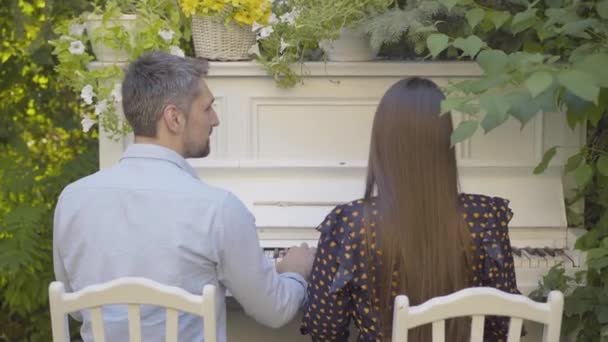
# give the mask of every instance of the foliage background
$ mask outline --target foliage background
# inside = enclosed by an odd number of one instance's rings
[[[96,134],[83,134],[80,122],[80,109],[75,95],[53,75],[55,64],[48,41],[52,36],[52,27],[65,17],[81,12],[90,5],[86,0],[0,0],[0,35],[2,39],[0,51],[0,299],[0,341],[49,341],[50,321],[48,312],[47,285],[53,279],[52,256],[52,227],[53,211],[57,197],[66,184],[97,169],[98,162]]]

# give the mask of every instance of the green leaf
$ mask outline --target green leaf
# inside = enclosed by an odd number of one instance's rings
[[[553,82],[553,77],[551,73],[542,71],[539,71],[532,74],[525,82],[526,86],[531,93],[532,97],[536,97],[547,89]]]
[[[449,113],[451,111],[456,110],[459,112],[468,114],[473,115],[477,114],[479,111],[479,107],[475,104],[468,103],[472,100],[470,98],[462,97],[451,96],[444,99],[441,103],[441,115]]]
[[[596,9],[599,16],[604,19],[608,19],[608,0],[601,0],[603,1],[599,1],[596,5]]]
[[[587,257],[589,260],[601,258],[602,257],[608,255],[608,249],[599,247],[600,248],[594,248],[587,251]]]
[[[490,11],[487,16],[489,20],[493,23],[496,29],[497,30],[505,24],[511,17],[511,16],[510,12],[506,11]]]
[[[576,64],[578,68],[584,68],[584,65],[582,65],[581,61],[585,58],[591,55],[592,55],[595,50],[596,46],[596,44],[590,43],[586,43],[579,46],[572,51],[568,60]]]
[[[563,0],[546,0],[544,1],[547,6],[547,7],[554,8],[560,8],[563,4]]]
[[[606,267],[608,267],[608,256],[607,256],[597,259],[589,260],[587,264],[588,264],[589,268],[594,269],[602,269]]]
[[[601,88],[599,97],[597,105],[590,105],[587,111],[587,116],[590,123],[592,127],[598,127],[599,124],[604,114],[608,109],[608,88]]]
[[[430,35],[427,39],[427,46],[433,58],[437,57],[437,56],[448,47],[449,39],[445,34],[436,33]]]
[[[567,122],[570,129],[574,130],[578,123],[584,122],[586,117],[585,112],[578,112],[569,106],[566,113],[566,116]]]
[[[465,39],[461,38],[457,38],[452,45],[457,48],[463,51],[463,55],[467,55],[474,59],[475,57],[480,50],[485,44],[480,38],[474,35],[471,35]]]
[[[462,81],[456,84],[456,88],[466,93],[472,93],[479,94],[484,92],[490,89],[502,86],[511,79],[510,74],[506,73],[499,73],[494,75],[489,75],[486,77],[481,79],[469,80]]]
[[[608,323],[608,305],[598,305],[595,312],[597,316],[598,322],[603,325],[607,323]]]
[[[573,315],[571,316],[566,316],[563,318],[562,329],[562,334],[566,336],[570,336],[570,334],[576,330],[580,325],[580,315]]]
[[[498,50],[484,50],[479,53],[476,60],[477,62],[487,75],[491,75],[498,74],[505,72],[504,68],[505,69],[509,62],[509,59],[505,52]]]
[[[584,31],[590,28],[596,27],[598,24],[598,20],[591,18],[582,20],[578,20],[571,22],[567,22],[562,28],[562,32],[569,35],[579,37],[585,38],[590,40],[589,35]]]
[[[595,84],[593,77],[589,74],[582,71],[572,69],[559,72],[558,79],[559,83],[576,95],[581,98],[594,103],[597,103],[600,88]]]
[[[452,8],[459,3],[460,0],[439,0],[441,4],[442,4],[447,8],[448,12],[451,11]]]
[[[486,133],[497,127],[503,123],[508,119],[508,111],[510,107],[510,104],[505,96],[501,94],[485,94],[480,97],[480,102],[484,111],[486,111],[486,114],[484,118],[481,122],[482,127]]]
[[[591,167],[586,162],[579,165],[579,166],[574,172],[574,176],[578,187],[579,189],[583,189],[588,183],[591,179],[593,174],[593,171]]]
[[[555,84],[533,99],[528,91],[517,92],[507,95],[510,99],[511,105],[510,113],[520,121],[524,125],[537,114],[542,111],[548,113],[557,111],[556,104],[556,93],[557,85]]]
[[[511,30],[513,34],[519,33],[531,27],[537,22],[538,18],[536,14],[537,9],[531,8],[525,11],[517,13],[513,18],[511,25]]]
[[[589,109],[587,117],[588,117],[589,122],[593,127],[597,127],[603,115],[603,111],[601,107],[599,106],[594,105],[589,108]],[[603,91],[600,91],[600,98],[602,97],[601,92]]]
[[[473,29],[483,20],[483,19],[485,15],[485,11],[478,7],[476,7],[466,12],[465,16],[472,30]]]
[[[466,120],[461,122],[457,128],[453,132],[451,138],[451,144],[452,146],[460,142],[461,142],[470,137],[477,131],[479,125],[478,121],[472,120]]]
[[[573,171],[578,168],[580,164],[583,160],[584,156],[582,153],[577,153],[569,158],[565,166],[565,172],[568,173]]]
[[[583,235],[579,237],[575,243],[575,248],[581,250],[585,251],[598,246],[598,244],[601,232],[597,229],[593,229],[588,231]]]
[[[608,178],[608,155],[604,154],[599,157],[596,165],[597,167],[598,172],[604,176],[607,176]]]
[[[596,82],[596,84],[605,88],[608,88],[608,68],[605,67],[608,65],[608,53],[596,53],[594,54],[587,55],[581,58],[580,62],[575,63],[575,68],[579,70],[583,71],[592,76]]]
[[[537,53],[519,52],[515,52],[510,55],[512,61],[515,65],[524,69],[530,67],[530,65],[542,64],[544,60],[543,54]]]
[[[526,125],[540,110],[539,106],[533,102],[534,101],[529,93],[525,91],[519,91],[507,95],[508,100],[511,104],[509,112],[514,117],[522,124],[522,127]]]
[[[557,152],[557,146],[554,146],[545,152],[541,161],[536,167],[533,172],[535,174],[539,174],[545,171],[549,164],[552,159],[553,159]]]

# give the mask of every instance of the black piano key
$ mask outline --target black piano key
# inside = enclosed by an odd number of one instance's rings
[[[544,250],[546,254],[551,255],[549,256],[554,257],[556,256],[555,251],[554,249],[548,247],[544,247],[543,250]]]
[[[516,256],[521,257],[521,250],[517,247],[512,247],[512,251]]]

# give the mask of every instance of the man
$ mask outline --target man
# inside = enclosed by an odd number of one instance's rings
[[[271,327],[281,327],[293,318],[305,298],[306,280],[310,273],[314,254],[307,246],[291,248],[276,270],[260,249],[253,216],[233,194],[201,182],[185,158],[206,157],[210,153],[209,136],[220,121],[212,105],[214,99],[204,80],[208,65],[200,60],[178,57],[162,53],[152,53],[141,57],[128,67],[122,87],[124,114],[134,131],[135,143],[128,147],[117,165],[84,178],[66,187],[60,197],[56,208],[54,227],[54,264],[56,277],[69,291],[127,276],[144,277],[166,284],[180,287],[192,293],[200,294],[204,284],[215,284],[218,288],[218,341],[226,341],[225,293],[227,288],[248,314],[261,323]],[[128,341],[127,311],[124,306],[104,307],[106,341]],[[164,310],[154,307],[143,307],[141,312],[143,341],[165,341]],[[179,320],[179,341],[202,341],[201,319],[184,313]],[[83,310],[81,334],[85,342],[93,340],[89,314]]]

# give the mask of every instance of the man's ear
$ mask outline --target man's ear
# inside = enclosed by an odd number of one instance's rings
[[[165,106],[161,115],[161,120],[166,126],[169,132],[173,134],[180,134],[185,126],[185,118],[182,111],[176,106],[172,104],[168,104],[170,105]]]

